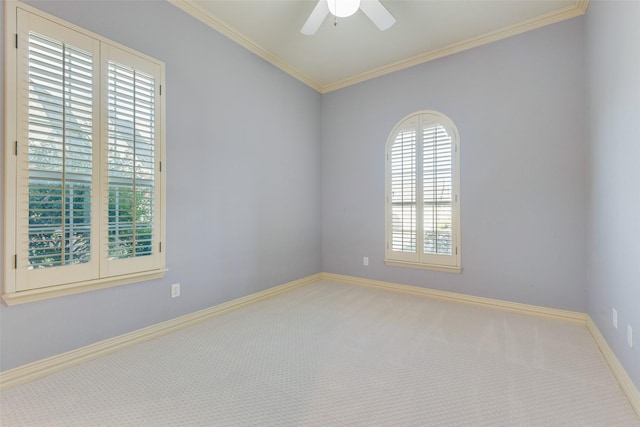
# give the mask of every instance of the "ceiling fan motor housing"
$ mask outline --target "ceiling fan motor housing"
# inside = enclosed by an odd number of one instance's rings
[[[334,15],[341,18],[348,17],[356,13],[360,7],[360,0],[327,0],[329,11]]]

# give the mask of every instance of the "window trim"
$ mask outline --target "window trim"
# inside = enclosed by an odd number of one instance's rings
[[[449,117],[440,112],[432,110],[422,110],[410,114],[401,119],[389,134],[385,148],[385,265],[399,267],[417,268],[418,269],[458,273],[462,272],[461,256],[462,252],[461,243],[460,204],[461,200],[460,185],[460,136],[456,125]],[[391,150],[399,133],[406,129],[414,129],[420,133],[424,123],[440,123],[451,135],[453,149],[452,154],[453,165],[452,170],[452,227],[454,231],[452,241],[453,251],[452,255],[443,255],[448,262],[442,263],[431,262],[439,256],[422,254],[424,242],[420,241],[416,243],[417,252],[413,255],[408,256],[399,251],[392,251],[391,247],[392,233],[391,192]],[[416,213],[416,217],[423,216],[422,207]],[[423,232],[417,229],[417,236],[422,236]],[[416,175],[416,181],[421,177],[421,173]],[[421,162],[416,162],[416,172],[418,167]]]
[[[7,305],[12,305],[67,295],[163,277],[166,270],[165,240],[166,232],[166,140],[165,135],[166,127],[165,64],[161,61],[18,1],[14,0],[6,0],[5,5],[5,46],[5,78],[4,117],[5,123],[4,172],[4,214],[3,275],[2,298]],[[158,67],[158,83],[162,89],[158,100],[159,104],[158,120],[156,124],[157,142],[157,184],[160,198],[153,211],[160,216],[157,241],[162,246],[154,256],[157,260],[152,269],[104,277],[99,277],[52,286],[23,290],[17,290],[17,274],[16,261],[18,229],[17,199],[18,171],[17,143],[18,139],[18,121],[17,112],[18,92],[14,83],[18,81],[18,56],[20,52],[16,47],[18,29],[17,25],[18,9],[22,10],[92,38],[104,44],[153,63]],[[98,181],[96,185],[97,192],[94,203],[105,197],[104,188]],[[103,234],[94,237],[99,239],[99,245],[104,245]],[[103,86],[97,86],[97,93],[103,96]],[[98,65],[102,74],[104,65],[101,59]],[[99,150],[107,143],[100,139]],[[91,256],[101,257],[100,250]],[[103,173],[102,165],[98,173]],[[100,119],[99,126],[103,126]],[[104,108],[102,103],[100,111]]]

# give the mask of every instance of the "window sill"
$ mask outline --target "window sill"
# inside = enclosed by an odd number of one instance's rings
[[[462,273],[462,266],[449,266],[433,264],[424,264],[412,262],[387,259],[385,259],[385,265],[393,266],[398,267],[403,267],[419,269],[426,270],[447,272],[454,273]]]
[[[81,293],[101,289],[143,281],[162,278],[167,270],[161,269],[126,275],[69,284],[17,292],[11,293],[3,293],[2,298],[6,305],[10,306],[53,298]]]

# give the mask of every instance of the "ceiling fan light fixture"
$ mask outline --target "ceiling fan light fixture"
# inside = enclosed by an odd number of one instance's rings
[[[316,5],[303,26],[300,31],[303,35],[314,35],[330,13],[337,17],[341,18],[348,17],[356,13],[359,9],[382,31],[388,29],[395,23],[395,19],[382,3],[378,0],[317,0]],[[336,24],[336,20],[334,20],[334,25]]]
[[[360,0],[327,0],[327,4],[330,12],[335,16],[341,18],[349,17],[357,12],[360,7]]]

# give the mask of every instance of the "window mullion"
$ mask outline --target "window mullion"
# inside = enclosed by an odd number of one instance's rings
[[[137,182],[136,173],[137,167],[135,163],[135,159],[137,159],[137,142],[136,138],[138,121],[137,120],[137,100],[138,102],[136,87],[136,77],[137,71],[133,69],[133,86],[132,90],[133,96],[133,115],[134,119],[132,124],[133,128],[132,156],[134,160],[132,181],[132,203],[134,214],[132,217],[132,256],[135,258],[137,249],[137,215],[135,215],[137,208]]]
[[[62,71],[61,76],[62,81],[61,85],[62,89],[62,140],[62,150],[61,155],[62,159],[61,183],[61,244],[60,265],[66,265],[66,238],[69,231],[66,226],[67,196],[67,185],[66,181],[67,171],[66,157],[67,149],[67,108],[68,102],[67,98],[69,89],[66,82],[67,74],[67,47],[63,42],[62,47],[61,67]]]

